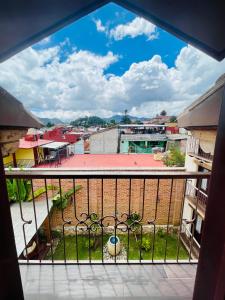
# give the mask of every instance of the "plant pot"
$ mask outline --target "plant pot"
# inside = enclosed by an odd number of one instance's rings
[[[110,236],[109,241],[108,239],[107,245],[108,251],[111,256],[114,256],[118,255],[121,249],[120,240],[118,236]]]

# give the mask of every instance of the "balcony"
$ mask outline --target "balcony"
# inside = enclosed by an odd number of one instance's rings
[[[21,201],[11,204],[11,211],[18,257],[25,294],[29,298],[38,295],[39,299],[46,299],[47,295],[63,296],[68,297],[88,298],[94,295],[96,299],[111,297],[126,297],[130,299],[137,297],[162,297],[158,299],[178,299],[191,298],[195,276],[197,260],[185,248],[182,241],[183,227],[182,219],[185,196],[189,187],[188,181],[209,177],[209,173],[190,173],[177,171],[120,171],[116,170],[106,171],[89,170],[77,171],[63,169],[30,169],[22,170],[15,169],[6,171],[7,180],[15,180],[20,193],[21,182],[29,183],[32,197],[27,201]],[[117,256],[109,253],[107,246],[110,236],[119,237],[121,249]],[[43,193],[37,196],[39,189],[43,187]],[[65,205],[65,193],[69,195]],[[58,196],[57,206],[54,202],[57,194]]]
[[[202,159],[206,161],[211,163],[213,160],[213,155],[211,153],[207,153],[203,151],[200,145],[200,143],[199,139],[193,138],[195,137],[191,137],[188,139],[187,146],[187,154],[191,156],[193,156],[197,158]]]
[[[193,208],[200,212],[203,217],[204,217],[206,208],[208,195],[202,191],[197,187],[190,181],[187,182],[186,194],[186,198],[191,204]]]

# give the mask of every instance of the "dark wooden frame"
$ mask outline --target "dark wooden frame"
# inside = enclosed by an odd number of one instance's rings
[[[224,89],[218,128],[212,171],[209,188],[208,201],[206,210],[204,227],[202,237],[200,254],[194,290],[193,300],[224,300],[225,298],[225,154],[225,89]]]

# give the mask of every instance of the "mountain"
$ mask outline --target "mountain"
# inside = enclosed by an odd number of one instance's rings
[[[63,124],[65,123],[60,120],[61,119],[55,118],[42,118],[38,117],[38,118],[44,125],[48,125],[46,124],[49,123],[56,125],[59,124]]]
[[[115,120],[117,124],[118,123],[121,122],[122,118],[123,120],[124,115],[115,115],[113,116],[108,118],[104,118],[105,121],[108,121]],[[145,121],[151,119],[149,118],[141,117],[137,117],[129,115],[126,116],[133,122],[138,121]]]

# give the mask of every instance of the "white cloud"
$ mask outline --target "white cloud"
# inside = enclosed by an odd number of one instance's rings
[[[125,24],[121,24],[117,26],[109,31],[109,35],[110,37],[115,39],[116,40],[121,40],[126,37],[129,37],[134,38],[141,35],[145,35],[150,40],[157,38],[156,27],[155,25],[144,19],[139,17],[135,17],[131,22]]]
[[[94,21],[95,25],[96,23],[96,28],[98,32],[106,32],[107,30],[106,26],[103,25],[101,20],[99,19],[95,20]]]
[[[45,46],[51,42],[51,36],[49,36],[43,39],[39,42],[35,45],[41,46]]]
[[[64,61],[60,61],[60,53],[64,50],[62,45],[41,50],[29,48],[0,65],[0,84],[24,103],[27,108],[43,117],[58,117],[65,121],[81,116],[93,114],[107,117],[127,109],[134,115],[152,116],[164,109],[170,114],[180,113],[184,108],[209,88],[220,75],[225,72],[225,61],[218,62],[190,46],[184,47],[176,58],[175,67],[169,68],[157,54],[148,60],[132,64],[124,74],[117,76],[107,73],[107,68],[112,64],[118,61],[119,57],[111,52],[103,56],[97,55],[87,51],[72,51]]]

